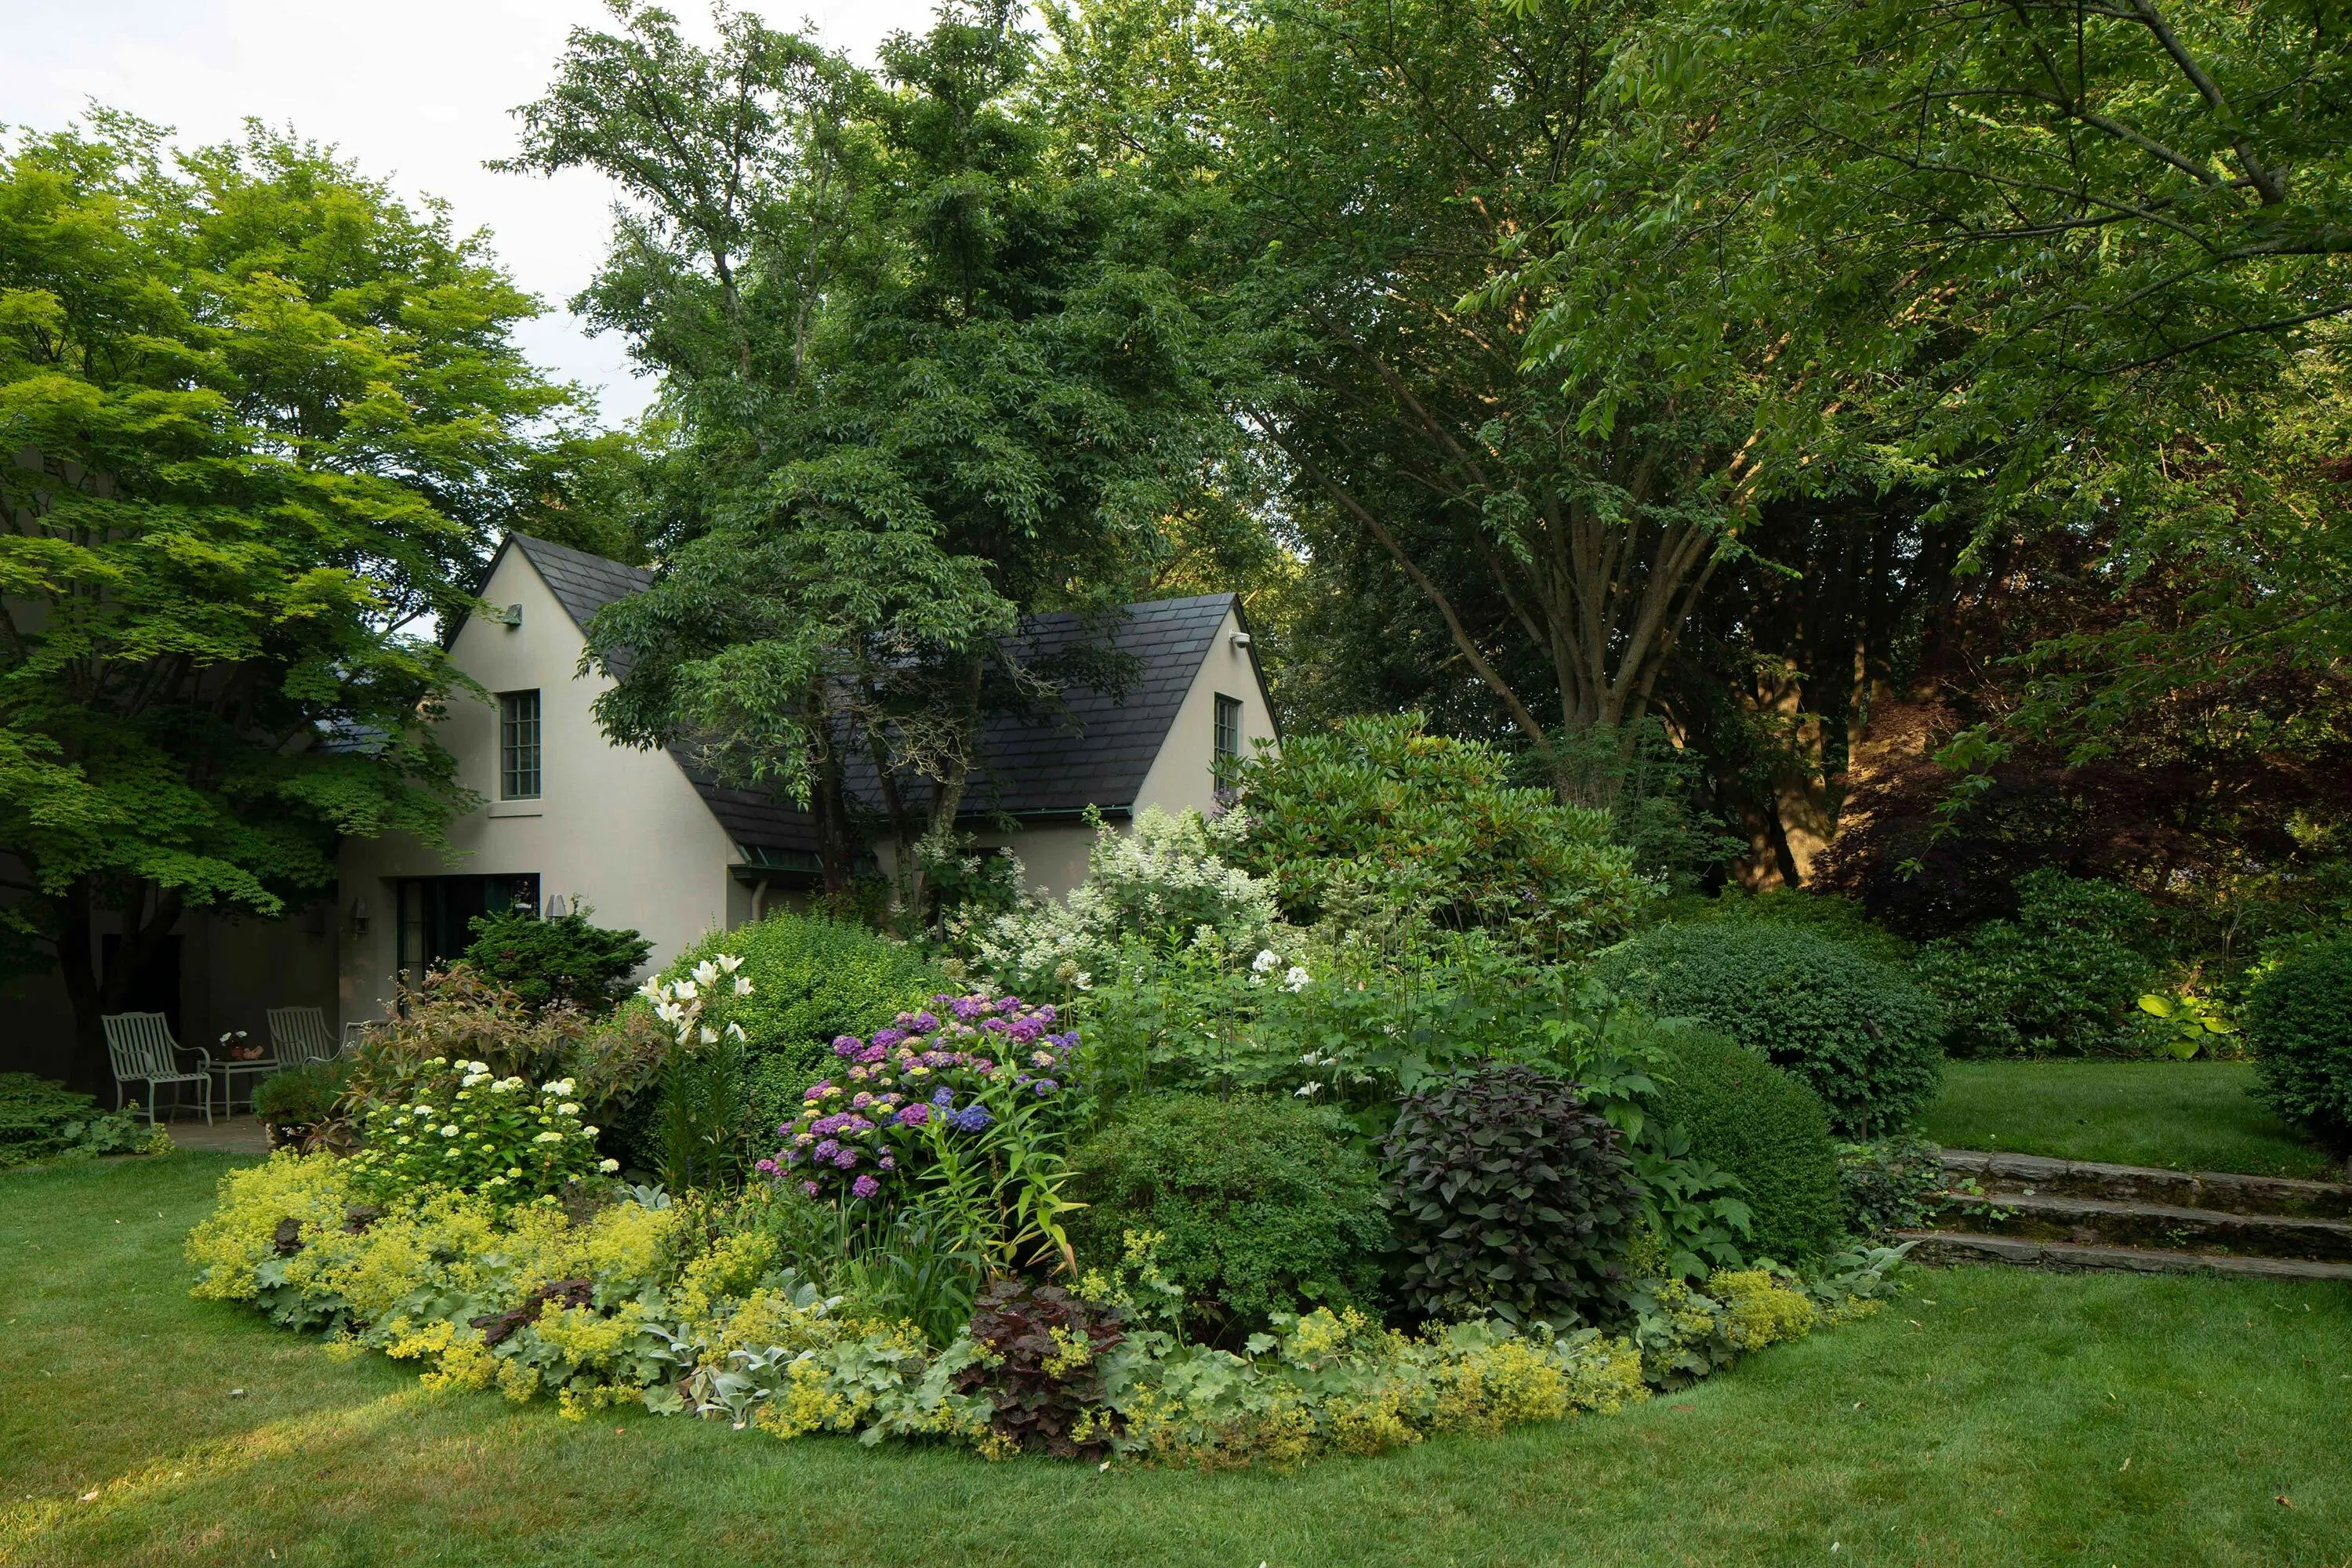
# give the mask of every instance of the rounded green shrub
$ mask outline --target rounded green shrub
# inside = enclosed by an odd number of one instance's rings
[[[1401,1281],[1406,1307],[1420,1317],[1446,1320],[1490,1313],[1515,1323],[1597,1319],[1622,1305],[1625,1260],[1642,1215],[1643,1194],[1616,1130],[1565,1080],[1527,1063],[1488,1064],[1404,1097],[1385,1150],[1393,1175],[1392,1220],[1405,1263]]]
[[[854,923],[783,912],[734,930],[704,936],[663,970],[663,978],[684,977],[702,962],[730,953],[744,961],[739,974],[753,983],[750,995],[728,1000],[726,1016],[744,1030],[744,1047],[754,1074],[790,1081],[795,1103],[799,1090],[824,1074],[831,1061],[831,1043],[841,1035],[865,1036],[950,987],[916,949]]]
[[[1725,1037],[1705,1029],[1678,1032],[1669,1047],[1669,1063],[1655,1074],[1662,1085],[1655,1113],[1688,1136],[1693,1154],[1738,1178],[1753,1216],[1748,1249],[1785,1264],[1817,1258],[1832,1251],[1843,1228],[1844,1193],[1826,1109],[1806,1083]]]
[[[1948,1007],[1952,1054],[2025,1056],[2128,1052],[2135,1049],[2137,998],[2155,982],[2156,966],[2141,949],[2153,941],[2155,908],[2144,895],[2116,883],[2074,878],[2046,868],[2018,879],[2019,909],[2015,918],[1985,921],[1963,933],[1928,942],[1919,950],[1916,972]]]
[[[1909,1128],[1936,1093],[1940,1080],[1942,1011],[1936,1000],[1898,967],[1877,961],[1813,929],[1764,922],[1726,921],[1699,926],[1661,925],[1603,954],[1596,976],[1655,1016],[1696,1018],[1801,1077],[1827,1105],[1833,1131],[1849,1139],[1885,1136]]]
[[[2256,1056],[2256,1095],[2282,1117],[2339,1146],[2352,1142],[2352,933],[2311,945],[2263,975],[2252,987],[2243,1012],[2242,1029]]]
[[[1190,1093],[1161,1093],[1126,1100],[1113,1122],[1074,1152],[1072,1194],[1089,1205],[1072,1214],[1067,1227],[1074,1243],[1089,1260],[1116,1260],[1126,1231],[1160,1232],[1159,1267],[1183,1292],[1204,1337],[1227,1340],[1265,1326],[1269,1313],[1374,1300],[1390,1237],[1377,1170],[1370,1155],[1349,1142],[1350,1126],[1339,1113],[1287,1097],[1241,1096],[1227,1100]]]

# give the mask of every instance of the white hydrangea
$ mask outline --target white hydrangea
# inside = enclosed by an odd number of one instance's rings
[[[1098,828],[1086,880],[1060,904],[1039,900],[989,924],[978,942],[981,964],[1009,985],[1032,985],[1049,979],[1070,984],[1106,967],[1124,937],[1166,938],[1189,929],[1193,942],[1215,947],[1231,963],[1266,948],[1278,918],[1273,885],[1230,863],[1246,832],[1246,819],[1237,811],[1212,820],[1192,811],[1172,816],[1156,807],[1145,807],[1125,833],[1108,824]]]

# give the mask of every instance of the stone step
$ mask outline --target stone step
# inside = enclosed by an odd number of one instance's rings
[[[1973,1178],[1990,1192],[2024,1189],[2123,1203],[2151,1203],[2234,1214],[2285,1215],[2329,1219],[2352,1219],[2352,1185],[2277,1177],[2261,1177],[2225,1173],[2192,1173],[2011,1153],[1948,1149],[1941,1154],[1946,1171],[1954,1176]]]
[[[2167,1204],[2118,1202],[2037,1192],[1948,1192],[1944,1199],[1947,1223],[1957,1229],[2057,1242],[2352,1262],[2352,1222],[2298,1216],[2240,1214]]]
[[[1909,1256],[1916,1261],[1936,1263],[2003,1263],[2061,1269],[2115,1269],[2153,1273],[2202,1271],[2285,1279],[2336,1280],[2352,1284],[2352,1263],[2051,1242],[2008,1235],[1915,1230],[1898,1233],[1916,1244]]]

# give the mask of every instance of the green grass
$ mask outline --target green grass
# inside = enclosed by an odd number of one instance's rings
[[[484,1394],[434,1396],[380,1358],[349,1364],[237,1308],[190,1301],[178,1246],[229,1159],[185,1154],[0,1179],[0,1563],[653,1563],[716,1565],[1060,1564],[2042,1563],[2344,1564],[2352,1546],[2352,1457],[2340,1436],[2352,1397],[2352,1290],[2203,1279],[1920,1270],[1908,1295],[1879,1316],[1763,1353],[1725,1378],[1626,1413],[1278,1474],[1115,1470],[815,1438],[788,1444],[714,1423],[625,1414],[581,1424]]]
[[[1922,1134],[1946,1146],[2169,1168],[2325,1179],[2342,1176],[2342,1163],[2302,1141],[2248,1094],[2253,1065],[2244,1062],[2116,1062],[2070,1061],[1954,1061],[1948,1064],[1943,1094],[1927,1110]]]

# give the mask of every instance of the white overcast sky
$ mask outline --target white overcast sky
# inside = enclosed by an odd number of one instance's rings
[[[213,142],[236,134],[252,115],[331,144],[409,195],[430,194],[448,200],[460,230],[491,229],[497,253],[522,286],[542,298],[550,313],[522,330],[526,351],[547,370],[596,389],[604,419],[616,423],[639,412],[652,395],[613,338],[590,338],[562,306],[585,282],[603,251],[612,190],[599,176],[575,172],[551,181],[489,173],[481,163],[512,151],[515,123],[508,111],[542,91],[570,26],[607,20],[598,0],[0,0],[0,34],[10,59],[0,70],[0,123],[47,131],[61,127],[92,100],[173,128],[183,144]],[[813,22],[821,38],[868,62],[883,37],[929,26],[933,0],[738,0],[737,6],[782,28]],[[709,36],[704,0],[673,0],[669,6],[694,33]]]

